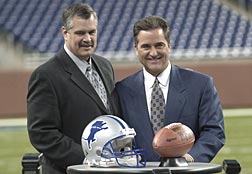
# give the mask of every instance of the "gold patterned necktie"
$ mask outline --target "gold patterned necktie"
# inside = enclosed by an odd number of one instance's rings
[[[165,102],[164,98],[163,93],[159,85],[159,82],[157,78],[156,78],[154,83],[152,92],[151,97],[151,121],[154,133],[156,133],[159,129],[163,127],[164,123],[165,106]]]
[[[90,65],[89,65],[86,70],[86,73],[85,74],[87,78],[90,82],[99,96],[107,110],[110,111],[110,106],[107,96],[106,90],[104,85],[98,73],[93,69],[92,70]]]

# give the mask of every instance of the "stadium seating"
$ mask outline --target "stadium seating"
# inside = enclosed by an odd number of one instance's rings
[[[237,56],[244,57],[252,55],[252,20],[245,17],[224,5],[217,0],[185,0],[181,1],[175,0],[155,0],[151,1],[145,0],[69,0],[31,0],[0,0],[0,30],[4,30],[14,34],[15,41],[20,41],[29,48],[41,53],[53,53],[59,50],[63,44],[63,39],[61,35],[61,15],[64,8],[68,5],[75,2],[87,2],[97,11],[99,19],[98,43],[97,52],[107,55],[113,60],[130,59],[134,53],[132,28],[136,20],[148,15],[158,15],[164,17],[170,23],[171,31],[171,40],[174,58],[178,57],[211,58],[218,56],[226,57],[227,56]]]

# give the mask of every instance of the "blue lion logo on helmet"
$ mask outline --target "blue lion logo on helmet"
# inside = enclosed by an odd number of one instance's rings
[[[107,129],[109,128],[107,127],[102,127],[106,124],[107,124],[106,122],[102,121],[96,121],[91,127],[89,136],[87,137],[89,138],[84,138],[85,141],[86,139],[88,143],[88,147],[90,151],[92,149],[91,144],[92,143],[96,141],[95,136],[96,133],[102,130]]]

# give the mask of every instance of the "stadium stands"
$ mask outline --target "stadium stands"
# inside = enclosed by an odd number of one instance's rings
[[[33,49],[35,52],[44,53],[53,53],[57,51],[62,47],[63,39],[60,32],[61,28],[61,15],[64,8],[68,5],[75,2],[87,2],[97,11],[99,19],[99,31],[97,52],[101,53],[114,61],[130,60],[134,59],[133,35],[132,28],[135,21],[147,15],[158,15],[164,17],[169,21],[171,29],[172,57],[175,59],[188,59],[192,58],[197,59],[223,57],[252,57],[252,20],[244,16],[222,4],[219,0],[154,0],[150,1],[146,0],[55,0],[0,0],[0,30],[4,30],[14,34],[15,41],[20,41],[29,48]]]

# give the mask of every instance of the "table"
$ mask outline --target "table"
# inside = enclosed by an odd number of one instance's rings
[[[96,167],[92,167],[81,165],[77,165],[69,166],[67,169],[67,173],[70,174],[133,174],[131,173],[138,174],[186,174],[191,173],[189,174],[204,173],[218,173],[222,171],[222,166],[218,164],[208,163],[200,163],[196,162],[192,163],[188,163],[188,166],[176,167],[158,167],[160,163],[158,162],[147,162],[147,164],[145,168],[128,168],[116,167],[112,168]]]

